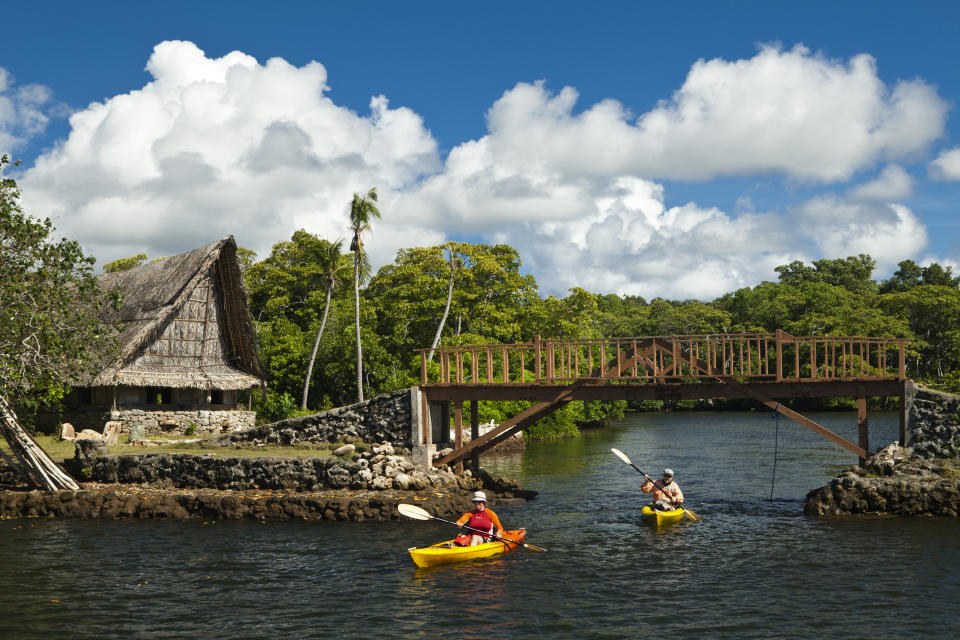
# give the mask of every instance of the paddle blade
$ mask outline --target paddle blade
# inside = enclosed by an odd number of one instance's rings
[[[621,451],[615,448],[611,448],[611,451],[619,458],[628,465],[632,465],[632,463],[628,457]]]
[[[540,552],[545,552],[548,551],[544,548],[535,545],[527,544],[523,544],[523,547],[531,551]]]
[[[700,521],[701,519],[698,515],[688,509],[685,509],[685,516],[690,518],[693,521]]]
[[[433,519],[431,515],[423,509],[414,505],[408,504],[398,504],[397,507],[398,511],[403,515],[414,519],[423,520]]]

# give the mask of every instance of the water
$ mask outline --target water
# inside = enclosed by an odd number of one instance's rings
[[[541,496],[527,504],[496,509],[506,527],[527,526],[529,542],[549,549],[546,554],[527,551],[458,565],[416,570],[404,549],[451,537],[454,528],[438,522],[299,523],[79,521],[26,519],[0,522],[0,638],[617,638],[662,635],[697,638],[888,638],[951,637],[960,632],[960,522],[944,519],[817,520],[802,516],[802,497],[856,461],[852,455],[802,427],[780,418],[774,483],[774,421],[768,413],[677,413],[670,415],[643,414],[575,440],[533,445],[525,453],[484,459],[491,472],[518,477]],[[638,521],[640,475],[609,452],[611,446],[623,450],[639,468],[654,476],[669,465],[699,521],[656,530]],[[870,414],[873,449],[897,439],[897,416]],[[812,418],[856,441],[855,414],[816,414]]]

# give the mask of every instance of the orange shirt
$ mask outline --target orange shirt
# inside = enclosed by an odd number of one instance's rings
[[[503,527],[500,522],[496,514],[490,508],[485,508],[484,511],[498,531],[499,532],[504,531]],[[457,520],[455,524],[462,525],[467,524],[471,518],[478,511],[472,511],[466,513]]]
[[[682,503],[684,498],[682,493],[677,484],[673,480],[668,484],[664,485],[662,479],[659,479],[654,482],[646,481],[640,486],[643,493],[654,493],[653,498],[654,502],[664,499],[677,503]]]

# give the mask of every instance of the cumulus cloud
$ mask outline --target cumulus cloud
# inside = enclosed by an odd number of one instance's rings
[[[878,78],[874,58],[862,53],[845,63],[812,54],[801,45],[787,51],[768,46],[748,61],[700,60],[694,64],[681,88],[651,111],[632,120],[629,111],[614,100],[606,100],[574,114],[578,93],[569,86],[552,95],[542,83],[521,83],[501,97],[489,111],[490,147],[500,160],[518,166],[547,167],[568,176],[634,174],[651,178],[701,180],[722,176],[777,172],[805,181],[831,182],[845,179],[880,160],[900,158],[924,149],[943,132],[948,106],[930,86],[919,80],[898,82],[891,90]]]
[[[960,148],[954,148],[941,152],[938,156],[930,165],[930,175],[936,179],[945,180],[960,180]]]
[[[0,66],[0,154],[16,152],[31,138],[43,132],[49,123],[51,112],[56,113],[61,108],[52,102],[53,92],[49,87],[37,84],[28,84],[14,89],[14,77],[5,69]]]
[[[914,178],[900,166],[895,164],[887,166],[879,176],[874,180],[859,186],[850,191],[851,198],[865,200],[886,201],[902,199],[910,196],[913,190]]]
[[[146,66],[153,79],[146,86],[89,106],[70,117],[70,136],[40,158],[23,178],[25,203],[33,214],[53,217],[61,233],[79,239],[103,262],[144,251],[156,256],[182,251],[231,233],[241,244],[262,253],[301,227],[330,238],[347,236],[346,208],[353,193],[377,186],[399,190],[440,165],[435,142],[419,116],[407,108],[391,108],[385,97],[372,97],[369,114],[360,115],[335,104],[326,96],[327,69],[315,61],[298,68],[276,57],[263,64],[238,51],[212,59],[191,42],[167,41],[156,46]],[[373,243],[391,260],[407,225],[387,215],[382,226],[387,243]],[[431,232],[419,233],[422,240],[431,240]]]
[[[299,227],[332,239],[346,236],[346,207],[353,193],[377,185],[384,215],[367,245],[376,266],[392,261],[398,248],[431,245],[453,238],[507,243],[517,248],[544,292],[559,294],[576,285],[596,292],[707,299],[772,277],[774,267],[792,261],[870,253],[882,266],[915,255],[926,243],[926,232],[916,213],[887,201],[909,195],[913,179],[897,164],[890,164],[875,180],[841,195],[821,195],[796,206],[759,212],[745,195],[735,215],[705,203],[667,204],[666,180],[713,180],[726,176],[781,175],[791,182],[834,183],[883,163],[914,156],[943,133],[946,105],[932,88],[918,79],[885,86],[867,54],[837,62],[798,46],[790,50],[765,46],[750,60],[699,60],[673,95],[638,117],[612,99],[577,110],[578,92],[569,86],[551,94],[544,83],[517,83],[487,110],[487,135],[457,144],[443,159],[422,117],[406,107],[392,108],[385,96],[372,96],[368,113],[358,114],[329,99],[326,68],[316,61],[298,68],[277,57],[262,63],[239,51],[212,59],[192,43],[171,41],[158,44],[146,65],[151,83],[87,107],[70,117],[70,134],[23,176],[25,204],[34,215],[52,216],[63,234],[79,239],[103,262],[141,252],[164,255],[193,248],[229,233],[262,255]]]

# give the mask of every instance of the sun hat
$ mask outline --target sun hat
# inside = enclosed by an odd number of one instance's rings
[[[484,491],[476,491],[472,500],[474,502],[487,502],[486,497]]]
[[[674,474],[673,470],[669,468],[665,468],[663,474],[664,472],[664,476],[669,476],[673,478]]]

